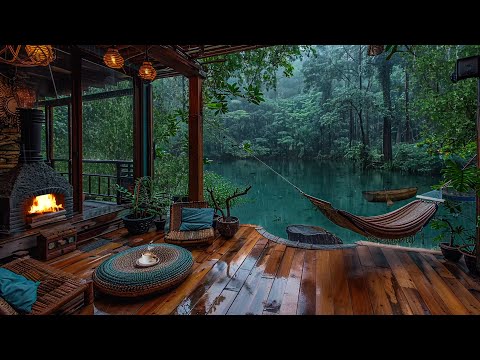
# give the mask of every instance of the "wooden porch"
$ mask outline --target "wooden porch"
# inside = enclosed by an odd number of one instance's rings
[[[287,314],[317,315],[349,314],[360,315],[375,314],[412,315],[480,314],[480,282],[469,275],[463,260],[457,264],[445,261],[439,253],[428,251],[413,251],[383,246],[360,245],[353,249],[331,250],[308,250],[289,247],[264,238],[254,225],[243,225],[234,238],[228,240],[218,237],[211,246],[192,250],[195,261],[193,272],[178,288],[163,294],[141,299],[125,300],[97,293],[94,303],[80,310],[81,315],[142,315],[191,314],[228,315],[245,314],[266,315]],[[89,280],[95,268],[107,258],[133,245],[138,245],[153,240],[157,243],[163,242],[163,234],[152,231],[144,235],[130,237],[123,228],[101,237],[105,245],[89,251],[78,250],[50,261],[50,265]],[[131,241],[140,237],[142,241]]]

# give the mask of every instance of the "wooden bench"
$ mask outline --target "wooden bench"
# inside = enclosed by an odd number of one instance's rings
[[[61,270],[57,270],[49,265],[34,259],[28,258],[21,258],[4,265],[3,268],[7,269],[28,279],[35,281],[40,281],[37,293],[37,301],[33,305],[31,315],[66,314],[72,313],[80,308],[93,302],[93,282],[87,282]],[[11,315],[18,313],[0,297],[0,315]]]

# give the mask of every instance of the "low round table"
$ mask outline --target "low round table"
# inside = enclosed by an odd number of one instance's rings
[[[328,245],[339,244],[343,244],[343,241],[333,234],[327,231],[323,228],[318,226],[300,225],[290,225],[285,229],[288,235],[288,239],[292,241],[297,241],[302,243],[315,244]]]
[[[93,275],[93,279],[95,287],[102,292],[108,294],[121,297],[134,297],[146,295],[171,289],[181,283],[191,272],[194,261],[191,252],[181,247],[170,244],[150,244],[150,251],[155,253],[160,260],[158,264],[150,267],[137,267],[136,261],[146,249],[147,245],[137,247],[123,251],[110,258],[97,267]]]

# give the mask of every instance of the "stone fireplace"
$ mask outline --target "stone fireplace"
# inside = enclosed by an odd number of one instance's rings
[[[44,120],[43,111],[35,109],[18,109],[21,125],[21,142],[19,162],[16,167],[5,173],[0,174],[0,233],[9,234],[69,218],[73,216],[73,208],[72,187],[64,177],[59,174],[43,161],[41,154],[41,131]]]

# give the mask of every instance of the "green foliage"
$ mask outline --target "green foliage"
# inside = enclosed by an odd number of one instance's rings
[[[164,214],[165,200],[164,194],[161,194],[155,191],[153,182],[150,177],[142,177],[136,179],[134,184],[133,193],[127,189],[115,183],[115,190],[120,192],[131,204],[131,213],[135,219],[141,219],[153,215]]]
[[[453,188],[459,192],[467,192],[470,190],[477,192],[480,190],[480,169],[474,166],[470,166],[463,169],[461,165],[450,159],[445,161],[445,167],[442,172],[444,179],[444,183],[449,182],[449,186]]]
[[[449,246],[454,247],[452,246],[458,245],[456,239],[468,240],[471,236],[471,232],[466,229],[461,225],[453,226],[452,224],[455,218],[456,218],[462,213],[462,209],[459,203],[449,201],[445,201],[443,205],[447,211],[447,215],[439,217],[433,219],[430,223],[431,228],[440,232],[440,233],[433,238],[434,241],[441,241],[448,236],[449,240]]]
[[[393,146],[393,155],[392,168],[403,172],[426,173],[431,173],[440,169],[442,164],[439,158],[430,155],[423,149],[415,144],[398,144]]]
[[[247,51],[225,56],[218,56],[207,59],[213,63],[204,66],[208,68],[209,76],[206,81],[205,101],[207,108],[213,111],[215,115],[228,113],[228,101],[234,98],[243,98],[248,102],[257,105],[265,101],[262,89],[268,90],[271,88],[275,89],[277,84],[277,72],[281,69],[286,77],[292,76],[293,70],[292,61],[301,57],[303,51],[312,52],[310,46],[284,45],[256,49],[255,51]]]

